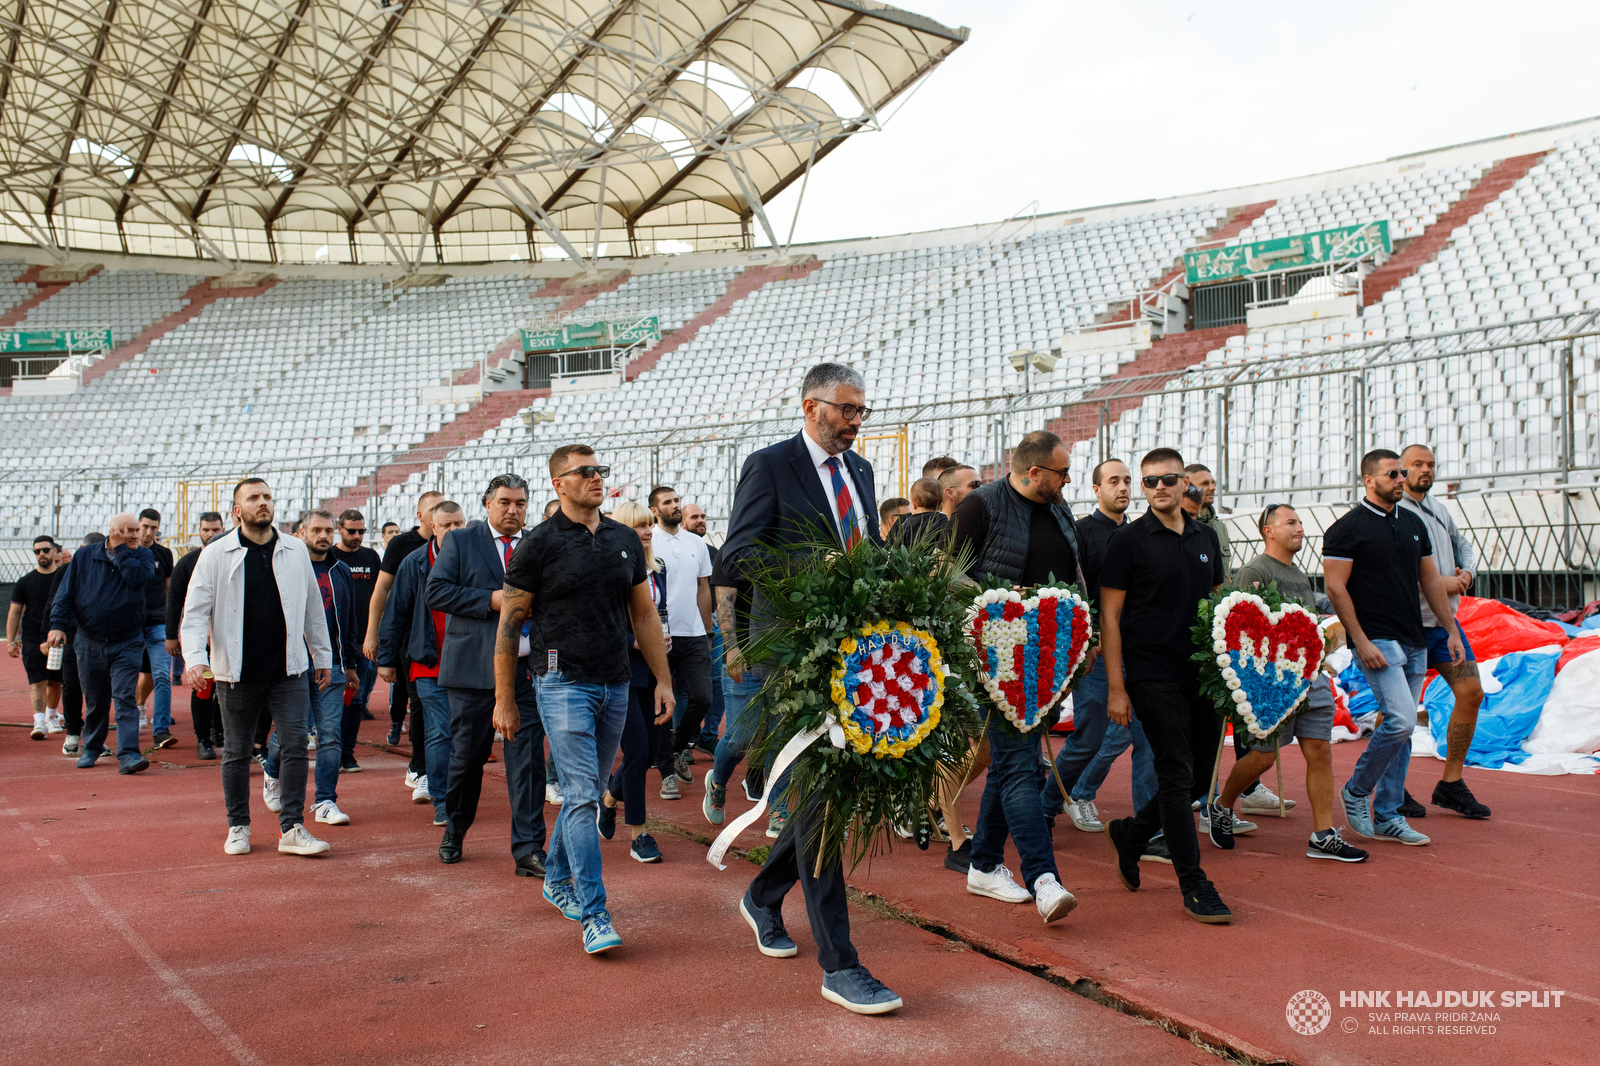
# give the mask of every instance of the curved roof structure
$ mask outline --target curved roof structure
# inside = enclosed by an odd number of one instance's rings
[[[877,124],[885,108],[964,41],[968,33],[868,0],[121,0],[0,0],[0,240],[234,261],[471,261],[683,250],[737,246],[766,221],[762,206],[850,135]]]

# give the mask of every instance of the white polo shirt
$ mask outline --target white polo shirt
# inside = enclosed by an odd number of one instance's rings
[[[654,555],[666,564],[666,597],[670,632],[674,636],[690,637],[705,636],[706,632],[698,604],[699,579],[711,577],[712,566],[708,549],[703,539],[680,526],[676,534],[670,534],[658,524],[654,530],[651,548]]]

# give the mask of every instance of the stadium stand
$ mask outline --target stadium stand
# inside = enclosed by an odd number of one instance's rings
[[[181,309],[195,279],[174,275],[163,275],[151,270],[128,270],[113,272],[99,272],[84,280],[64,287],[61,292],[28,311],[18,325],[29,328],[44,328],[89,325],[111,325],[114,345],[121,346],[153,323]]]

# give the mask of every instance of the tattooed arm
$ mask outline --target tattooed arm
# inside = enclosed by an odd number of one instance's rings
[[[730,679],[737,683],[742,682],[744,669],[738,644],[739,638],[736,615],[737,589],[726,586],[716,586],[714,590],[716,599],[717,618],[723,636],[726,670]]]
[[[522,626],[531,613],[533,594],[506,584],[501,591],[500,616],[494,651],[495,703],[493,714],[493,726],[507,742],[514,740],[521,724],[520,712],[516,699],[516,668]]]

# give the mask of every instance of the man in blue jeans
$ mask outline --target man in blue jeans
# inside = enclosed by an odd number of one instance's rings
[[[141,672],[136,693],[141,708],[153,689],[153,706],[150,720],[153,736],[153,749],[158,750],[172,745],[177,741],[171,734],[171,661],[166,649],[166,600],[175,561],[173,552],[160,543],[161,517],[159,511],[148,507],[139,513],[139,545],[151,552],[155,574],[144,588],[147,608],[144,626],[144,658],[147,669]]]
[[[52,647],[65,645],[67,630],[75,627],[77,665],[87,706],[77,767],[94,767],[106,739],[113,700],[115,704],[119,774],[135,774],[148,768],[149,762],[140,752],[136,684],[144,647],[145,586],[155,578],[152,554],[139,544],[138,522],[131,513],[113,515],[105,542],[86,545],[73,555],[51,607],[48,643]]]
[[[1416,846],[1428,844],[1430,838],[1410,827],[1399,808],[1403,802],[1412,736],[1428,660],[1428,644],[1420,609],[1418,589],[1438,619],[1452,623],[1444,645],[1451,664],[1466,659],[1442,579],[1434,564],[1430,535],[1420,518],[1399,505],[1405,474],[1397,452],[1378,448],[1364,455],[1360,466],[1366,495],[1324,533],[1323,560],[1327,592],[1382,713],[1382,721],[1363,752],[1341,794],[1349,826],[1359,836]]]
[[[741,586],[729,579],[718,562],[714,567],[711,581],[716,600],[719,630],[727,635],[721,663],[726,679],[723,685],[726,731],[715,745],[713,766],[706,776],[702,808],[704,816],[712,825],[722,825],[725,819],[726,787],[739,763],[747,754],[761,717],[757,700],[763,681],[756,672],[744,667],[738,637],[740,624],[749,626],[749,586]],[[781,800],[773,800],[767,835],[775,840],[787,819],[787,809]],[[767,793],[775,797],[781,795],[784,782],[781,778]]]
[[[599,513],[610,468],[599,463],[591,447],[576,443],[554,449],[548,468],[562,509],[525,535],[506,568],[494,657],[495,685],[494,728],[510,742],[521,727],[515,693],[524,623],[531,620],[534,648],[528,662],[536,672],[540,713],[565,794],[546,858],[544,895],[565,917],[582,922],[584,951],[593,955],[621,947],[607,905],[597,824],[601,795],[617,754],[628,702],[630,628],[657,683],[650,717],[658,724],[670,720],[675,702],[661,625],[648,588],[644,554],[634,530]]]
[[[348,566],[330,554],[336,533],[332,511],[316,509],[301,513],[298,534],[306,546],[320,595],[332,650],[331,679],[319,684],[311,673],[307,674],[309,708],[319,741],[315,758],[314,814],[316,822],[333,825],[349,825],[350,817],[337,806],[337,787],[340,774],[345,693],[358,684],[359,641],[362,630],[354,623],[353,582]],[[263,800],[269,810],[277,814],[283,809],[279,789],[280,752],[278,730],[274,730],[264,763]]]
[[[441,501],[432,511],[433,537],[423,550],[414,551],[400,563],[380,624],[376,670],[384,682],[395,683],[401,666],[407,662],[423,708],[427,786],[434,809],[434,826],[447,826],[445,802],[452,745],[450,697],[439,681],[440,655],[447,618],[444,611],[430,610],[425,601],[426,582],[447,534],[466,525],[464,513],[456,501]]]
[[[1068,481],[1069,452],[1059,436],[1042,430],[1027,434],[1012,453],[1012,470],[1006,477],[972,491],[956,506],[951,556],[971,560],[967,574],[975,580],[998,579],[1015,586],[1031,587],[1055,580],[1079,580],[1078,552],[1072,515],[1060,492]],[[967,891],[1009,903],[1033,903],[1046,924],[1064,917],[1076,907],[1076,898],[1062,886],[1037,782],[1040,742],[1038,732],[1020,732],[996,711],[988,722],[990,764],[971,846]],[[1017,884],[1002,861],[1007,834],[1015,843],[1021,862],[1024,886]]]

